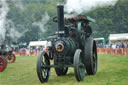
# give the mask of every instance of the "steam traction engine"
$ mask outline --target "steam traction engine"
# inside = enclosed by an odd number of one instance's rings
[[[84,31],[84,23],[92,21],[92,19],[85,16],[67,17],[64,18],[63,5],[58,5],[57,8],[57,17],[53,19],[53,21],[58,22],[58,31],[55,36],[51,41],[52,43],[50,47],[48,49],[49,53],[48,54],[44,51],[40,52],[38,56],[37,63],[37,73],[39,80],[43,83],[48,81],[50,72],[50,68],[55,67],[56,74],[59,76],[63,76],[66,75],[67,72],[69,67],[74,67],[74,71],[75,75],[77,81],[81,81],[84,79],[85,75],[85,68],[88,75],[95,75],[97,71],[97,57],[96,44],[92,37],[86,38],[86,34]],[[50,65],[50,59],[52,59],[54,60],[54,64],[52,65]]]
[[[13,54],[13,50],[10,48],[6,48],[4,44],[2,46],[1,44],[0,51],[0,72],[4,71],[6,68],[8,63],[14,63],[16,59],[15,55]]]

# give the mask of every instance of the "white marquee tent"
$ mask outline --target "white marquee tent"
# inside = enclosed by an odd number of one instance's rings
[[[32,46],[44,46],[45,48],[50,45],[50,42],[46,41],[32,41],[29,43],[29,47]]]
[[[122,33],[118,34],[110,34],[109,37],[109,42],[113,41],[122,40],[128,40],[128,33]]]

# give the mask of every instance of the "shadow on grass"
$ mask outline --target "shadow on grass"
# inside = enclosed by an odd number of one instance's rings
[[[47,83],[49,84],[53,84],[54,82],[54,85],[64,84],[68,82],[69,83],[71,83],[75,81],[77,82],[75,78],[75,76],[74,72],[72,73],[68,73],[67,75],[63,76],[54,76],[54,79],[52,75]]]
[[[52,75],[47,83],[50,84],[54,85],[52,84],[56,85],[60,85],[61,84],[68,85],[66,84],[70,85],[80,83],[76,80],[75,75],[75,73],[73,72],[68,73],[67,75],[63,76],[54,76],[54,79]],[[85,74],[85,78],[86,77],[90,75]]]
[[[74,73],[69,73],[65,76],[74,77],[75,77],[75,73],[73,72]],[[85,75],[85,76],[89,76],[86,72]]]
[[[73,73],[69,73],[65,76],[74,77],[75,77],[75,74]]]

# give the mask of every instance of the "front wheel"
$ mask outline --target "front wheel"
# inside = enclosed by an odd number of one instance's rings
[[[7,54],[6,56],[8,64],[9,63],[14,63],[16,61],[16,57],[15,54],[11,53],[13,54]]]
[[[77,49],[74,56],[74,69],[76,80],[79,82],[83,80],[85,76],[85,67],[83,62],[82,61],[81,50],[79,49]]]
[[[6,69],[7,65],[7,61],[5,57],[4,56],[0,56],[0,72],[4,71]]]
[[[49,78],[50,70],[50,68],[46,66],[49,66],[50,65],[50,61],[48,56],[46,52],[44,51],[43,51],[39,53],[37,63],[37,74],[39,79],[41,83],[47,82]]]

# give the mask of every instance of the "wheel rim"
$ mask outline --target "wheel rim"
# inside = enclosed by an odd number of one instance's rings
[[[45,56],[43,56],[44,60],[43,58],[41,64],[41,68],[42,74],[41,72],[43,79],[47,79],[49,71],[49,68],[44,67],[48,64],[48,61],[47,61]]]
[[[74,57],[74,70],[77,81],[79,82],[83,80],[85,76],[85,67],[82,61],[81,54],[81,50],[79,49],[77,50],[76,51]]]
[[[95,51],[94,49],[93,56],[93,67],[95,74],[97,70],[97,56]]]
[[[6,66],[6,64],[4,58],[3,59],[0,55],[0,72],[2,72]]]
[[[80,57],[79,62],[80,62],[79,67],[80,79],[83,80],[85,76],[85,70],[84,65],[81,60],[81,59]]]

